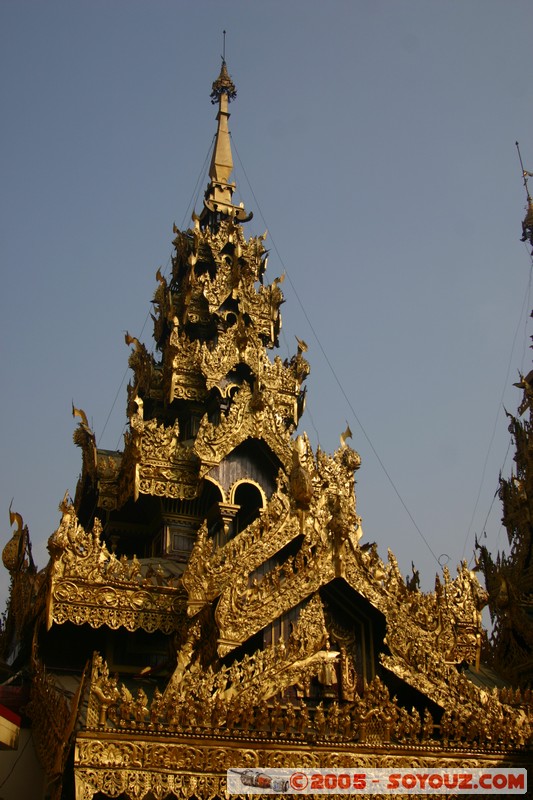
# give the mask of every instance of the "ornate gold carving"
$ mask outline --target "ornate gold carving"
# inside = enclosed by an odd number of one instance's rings
[[[312,498],[314,489],[311,475],[304,465],[302,459],[306,449],[303,438],[299,436],[294,443],[292,457],[292,467],[289,476],[289,484],[292,496],[296,504],[299,509],[308,509]]]
[[[111,675],[100,656],[94,657],[86,729],[77,736],[75,759],[76,783],[85,798],[99,790],[113,796],[123,791],[141,797],[147,792],[162,800],[168,790],[185,799],[203,791],[224,792],[224,772],[231,767],[266,767],[341,766],[361,768],[423,766],[429,768],[516,766],[522,763],[520,755],[531,735],[531,720],[519,710],[503,706],[494,692],[486,698],[483,716],[475,715],[470,707],[458,703],[445,712],[438,727],[427,708],[422,713],[400,707],[377,676],[352,703],[309,704],[302,699],[296,703],[274,697],[289,682],[278,681],[293,656],[314,650],[322,659],[311,666],[314,672],[336,655],[315,648],[323,646],[326,634],[320,603],[317,597],[302,614],[285,651],[279,644],[218,672],[195,670],[191,647],[198,638],[193,637],[177,661],[181,664],[178,682],[174,677],[165,696],[156,689],[150,701],[140,686],[135,697]],[[270,695],[264,695],[264,686],[272,686]]]
[[[325,562],[318,550],[307,559],[297,560],[296,557],[275,568],[260,581],[248,586],[248,575],[242,573],[235,576],[230,586],[222,593],[216,608],[215,617],[220,633],[219,654],[224,655],[237,645],[254,633],[319,589],[322,585],[335,577],[334,566]]]
[[[191,498],[196,496],[198,487],[198,473],[199,463],[192,449],[178,442],[179,429],[176,422],[170,429],[158,424],[155,419],[145,422],[140,433],[140,446],[141,458],[138,470],[138,485],[140,493],[175,498]]]
[[[34,574],[27,531],[22,524],[4,550],[4,561],[13,578],[6,642],[36,637],[45,595],[47,627],[65,622],[108,628],[106,646],[112,646],[116,628],[165,632],[177,660],[170,680],[142,673],[136,686],[111,673],[101,655],[94,655],[86,717],[78,730],[74,763],[77,800],[88,800],[95,795],[161,800],[170,796],[208,800],[224,796],[227,766],[426,766],[518,764],[530,757],[532,744],[531,693],[493,692],[475,686],[463,669],[479,664],[482,635],[480,612],[486,598],[474,574],[463,564],[453,580],[446,569],[431,593],[420,593],[416,571],[405,581],[392,552],[383,563],[374,544],[364,544],[356,503],[354,474],[362,459],[346,442],[352,436],[348,426],[334,455],[313,451],[306,434],[292,438],[306,401],[303,384],[309,372],[306,343],[299,339],[292,359],[269,356],[281,330],[282,277],[265,286],[265,236],[246,239],[241,224],[247,212],[233,204],[226,102],[234,90],[224,67],[214,89],[222,110],[204,210],[191,231],[177,232],[171,279],[156,273],[154,333],[159,362],[140,341],[127,334],[133,378],[128,390],[128,427],[123,453],[98,450],[84,411],[72,410],[81,420],[73,436],[83,453],[83,468],[74,506],[64,498],[61,523],[49,541],[50,565],[40,579]],[[531,590],[530,423],[511,422],[517,449],[517,475],[501,486],[505,522],[512,541],[512,554],[493,565],[482,550],[491,602],[497,607],[496,640],[520,665],[509,674],[526,675],[532,645],[527,610]],[[39,664],[34,669],[31,714],[47,772],[53,779],[63,773],[75,713]],[[181,559],[197,537],[184,571],[168,559],[149,571],[143,559],[116,557],[114,539],[130,555],[133,540],[146,552],[158,546],[158,532],[171,530]],[[522,377],[523,411],[532,410],[533,380]],[[386,685],[403,686],[402,697],[417,697],[416,709],[392,696]],[[107,521],[113,552],[106,548],[98,515]],[[245,527],[232,539],[232,518]],[[244,477],[250,486],[233,491]],[[330,605],[324,612],[320,592]]]
[[[403,581],[397,583],[396,607],[389,607],[387,614],[388,620],[387,642],[392,652],[410,660],[414,667],[426,672],[425,659],[431,658],[432,654],[442,663],[458,664],[463,661],[476,664],[481,644],[481,610],[486,601],[486,596],[474,575],[464,563],[458,568],[458,578],[451,580],[448,570],[444,569],[444,585],[437,579],[435,592],[423,595],[419,592],[405,591]]]
[[[125,339],[127,345],[134,344],[134,349],[131,353],[129,359],[129,365],[135,376],[135,384],[137,391],[144,395],[150,394],[153,386],[160,384],[161,378],[157,373],[156,365],[152,356],[148,352],[144,344],[139,341],[136,337],[132,337],[126,332]]]
[[[105,625],[113,629],[122,626],[131,631],[141,628],[150,632],[157,630],[170,633],[178,629],[185,610],[182,590],[175,586],[175,576],[171,573],[162,582],[154,583],[154,579],[143,573],[141,562],[135,557],[130,560],[124,556],[119,559],[101,541],[101,524],[96,518],[92,532],[87,533],[77,520],[73,504],[65,503],[61,523],[48,542],[51,559],[47,606],[47,627],[69,621],[79,625],[86,623],[95,628]]]
[[[245,383],[235,395],[227,416],[216,425],[209,422],[206,415],[202,420],[195,443],[194,450],[202,462],[200,476],[206,475],[213,465],[218,463],[238,445],[248,438],[263,439],[284,465],[288,463],[290,455],[289,442],[287,432],[280,426],[272,409],[268,405],[260,412],[254,411],[252,390]]]
[[[479,690],[459,674],[452,695],[457,691],[455,704],[447,706],[438,729],[429,710],[406,709],[398,704],[378,676],[348,703],[331,702],[327,705],[322,701],[311,705],[304,699],[306,683],[314,676],[324,681],[324,673],[338,658],[339,654],[329,650],[320,600],[316,597],[303,611],[286,646],[281,642],[216,672],[201,670],[193,654],[197,637],[190,638],[178,655],[178,667],[163,695],[156,689],[150,701],[141,686],[134,696],[110,674],[105,662],[96,653],[94,658],[86,729],[118,732],[122,729],[153,738],[164,732],[178,739],[181,735],[240,737],[268,737],[324,743],[346,742],[377,746],[393,743],[415,746],[431,741],[431,748],[470,748],[474,745],[481,751],[524,749],[530,741],[533,728],[525,706],[503,705],[495,690],[482,699],[484,714],[479,716]],[[292,686],[296,687],[301,699],[295,702],[283,698],[283,692]]]
[[[3,548],[2,558],[5,568],[9,570],[11,579],[8,608],[0,624],[0,652],[6,658],[8,654],[8,648],[14,642],[23,637],[27,626],[32,622],[34,614],[42,611],[42,597],[38,594],[44,578],[43,573],[38,573],[32,557],[32,549],[28,526],[24,524],[22,516],[18,513],[11,511],[11,505],[9,511],[10,525],[17,524],[17,529]]]
[[[122,454],[117,452],[113,452],[97,450],[97,471],[98,485],[99,507],[109,511],[117,508],[118,490],[118,483],[122,460]]]
[[[292,505],[286,521],[280,531],[280,545],[285,531],[285,543],[291,541],[298,525],[306,536],[298,553],[266,574],[261,582],[251,580],[250,575],[256,567],[255,562],[246,562],[227,587],[211,578],[213,588],[209,596],[213,597],[214,586],[218,586],[221,593],[215,616],[220,632],[220,654],[224,653],[300,602],[335,577],[344,577],[358,589],[370,587],[373,591],[361,591],[365,596],[382,594],[381,587],[375,583],[364,568],[366,562],[357,548],[361,533],[359,519],[356,515],[353,470],[359,463],[359,456],[344,444],[332,458],[319,450],[315,460],[307,438],[302,435],[295,444],[293,468],[286,488],[290,489]],[[253,523],[264,530],[263,539],[268,543],[268,524],[264,521]],[[214,575],[220,575],[207,558],[204,562]],[[284,496],[279,485],[277,497]],[[355,581],[349,579],[352,574],[358,577]],[[268,545],[264,544],[264,561]]]
[[[262,512],[259,518],[220,548],[215,550],[212,541],[207,535],[207,528],[204,524],[200,529],[188,563],[182,576],[182,583],[188,594],[188,614],[193,615],[219,595],[233,579],[236,560],[242,561],[251,573],[297,536],[299,532],[299,524],[297,519],[290,515],[290,503],[284,492],[278,491],[272,497]]]
[[[142,399],[137,394],[130,400],[130,417],[131,431],[127,437],[124,460],[122,495],[124,501],[134,485],[133,495],[135,500],[142,494],[173,498],[193,498],[197,496],[199,463],[195,454],[191,448],[179,442],[179,426],[177,420],[171,428],[159,423],[154,419],[144,420]]]
[[[25,572],[34,568],[31,552],[31,546],[28,527],[24,525],[22,516],[16,512],[12,512],[10,506],[9,513],[11,526],[15,521],[17,524],[17,529],[13,534],[11,538],[3,548],[2,559],[4,566],[10,573]]]
[[[165,353],[164,380],[167,389],[166,393],[171,403],[174,399],[197,400],[204,400],[207,394],[205,379],[200,370],[200,353],[201,349],[200,342],[190,340],[184,331],[180,331],[179,321],[175,316],[171,322],[172,327],[168,346]]]

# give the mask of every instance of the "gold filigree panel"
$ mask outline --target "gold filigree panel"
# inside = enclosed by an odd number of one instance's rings
[[[329,747],[317,743],[311,747],[302,747],[290,741],[261,742],[257,741],[224,743],[196,737],[191,741],[162,739],[154,742],[145,740],[127,741],[127,735],[116,737],[89,738],[82,734],[77,737],[75,756],[76,800],[91,800],[98,791],[111,798],[123,794],[133,800],[141,800],[149,795],[156,800],[165,800],[169,795],[187,800],[200,797],[204,800],[224,797],[226,790],[226,769],[231,768],[334,768],[385,769],[416,768],[427,770],[492,768],[506,766],[524,766],[523,759],[485,753],[473,753],[466,750],[452,754],[436,751],[434,746],[426,752],[420,748],[401,748],[394,752],[389,748],[341,747],[337,744]]]
[[[215,613],[215,619],[219,629],[220,644],[219,649],[220,655],[224,655],[232,649],[231,642],[236,646],[264,627],[270,622],[297,605],[335,577],[335,570],[331,559],[321,557],[322,553],[318,552],[310,557],[306,563],[302,563],[300,569],[294,561],[276,568],[265,576],[261,582],[248,585],[248,575],[237,574],[230,586],[222,592]]]
[[[206,414],[202,419],[193,450],[201,461],[200,477],[204,477],[213,466],[221,462],[231,451],[248,438],[263,439],[285,467],[290,463],[291,446],[289,433],[277,419],[273,410],[266,405],[261,411],[254,410],[254,397],[248,384],[244,384],[234,398],[228,413],[217,425],[210,423]]]
[[[188,594],[188,613],[192,616],[221,593],[235,577],[235,563],[246,564],[246,571],[253,571],[273,556],[300,533],[300,523],[296,515],[291,515],[290,502],[284,494],[278,491],[272,497],[258,519],[222,546],[215,550],[204,526],[199,530],[196,541],[182,577],[182,583]]]
[[[48,547],[51,553],[47,602],[47,626],[71,622],[77,625],[88,624],[95,629],[103,625],[116,629],[121,626],[131,631],[141,628],[149,632],[159,630],[170,634],[179,628],[185,612],[185,606],[183,590],[170,584],[175,578],[168,578],[165,585],[154,584],[150,578],[143,577],[140,563],[136,557],[129,559],[124,556],[118,560],[101,540],[101,523],[96,518],[92,532],[86,532],[79,522],[72,504],[63,505],[63,515],[59,527],[49,540]]]
[[[88,624],[93,628],[105,626],[115,630],[122,626],[130,631],[142,629],[150,633],[158,630],[169,635],[180,628],[184,612],[184,599],[177,590],[154,587],[150,590],[128,588],[120,585],[95,586],[79,581],[58,580],[53,585],[47,625],[69,622],[77,625]]]

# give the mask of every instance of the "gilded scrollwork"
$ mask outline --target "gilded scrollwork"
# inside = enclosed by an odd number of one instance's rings
[[[147,631],[161,630],[169,634],[178,628],[184,611],[184,597],[182,589],[177,586],[174,574],[152,575],[135,555],[131,560],[124,556],[118,558],[102,540],[102,525],[96,517],[92,531],[87,532],[79,522],[73,504],[64,500],[61,523],[49,539],[48,546],[51,555],[47,605],[47,625],[62,624],[68,621],[78,625],[86,623],[95,628],[105,625],[114,630],[122,626],[131,631],[141,628]]]
[[[118,487],[118,483],[122,461],[122,453],[97,450],[97,485],[99,497],[99,503],[100,507],[106,510],[112,510],[117,507]]]
[[[204,400],[207,394],[205,379],[200,371],[201,357],[201,346],[199,341],[190,339],[180,327],[178,318],[174,317],[171,322],[169,341],[165,351],[165,357],[163,370],[166,389],[165,393],[171,403],[173,399],[195,400]]]
[[[135,396],[130,404],[137,409],[130,414],[131,431],[127,437],[123,467],[123,475],[133,475],[125,484],[126,494],[134,484],[133,496],[136,500],[141,493],[160,497],[179,498],[192,498],[197,495],[198,487],[199,460],[191,447],[180,442],[179,424],[176,420],[172,427],[161,424],[155,419],[144,420],[142,411],[143,405],[139,397]]]
[[[268,405],[259,413],[253,410],[253,394],[249,384],[244,384],[236,393],[227,415],[216,425],[210,422],[206,414],[201,421],[194,447],[195,452],[202,463],[199,475],[203,477],[213,465],[218,463],[242,442],[248,438],[264,439],[283,464],[287,464],[290,453],[290,446],[287,433],[279,424]]]
[[[395,587],[396,602],[394,607],[388,610],[387,642],[392,653],[408,662],[417,670],[427,674],[428,659],[436,659],[445,668],[446,664],[476,663],[479,657],[481,642],[481,610],[486,601],[486,596],[475,576],[464,563],[458,567],[458,576],[452,580],[447,569],[444,570],[444,584],[437,577],[435,592],[423,594],[418,591],[408,591],[400,576],[388,581],[387,588]],[[389,568],[389,577],[393,571]]]
[[[237,559],[244,561],[248,570],[253,571],[296,537],[300,532],[298,520],[290,513],[290,501],[283,492],[279,491],[274,493],[259,517],[235,537],[226,542],[222,547],[214,548],[213,541],[207,536],[207,527],[203,524],[198,532],[194,547],[182,577],[182,583],[188,594],[188,614],[193,615],[208,603],[213,601],[232,582],[234,575],[234,566]]]
[[[322,553],[318,549],[301,561],[295,557],[276,567],[265,575],[261,581],[254,580],[250,586],[247,573],[235,576],[230,586],[222,592],[216,608],[215,617],[220,633],[219,653],[225,654],[235,646],[263,627],[269,622],[300,603],[335,576],[334,565],[322,558]]]
[[[422,713],[401,706],[378,676],[348,703],[310,704],[302,698],[296,702],[283,698],[283,691],[295,681],[298,685],[340,654],[328,652],[326,627],[318,595],[303,611],[286,649],[281,643],[215,672],[195,669],[194,650],[200,641],[198,628],[179,658],[179,676],[170,681],[171,690],[162,695],[156,688],[150,701],[140,686],[135,696],[110,673],[104,660],[96,653],[93,662],[86,727],[77,736],[75,755],[75,773],[80,792],[105,791],[110,797],[135,787],[134,797],[149,792],[158,799],[171,790],[178,797],[192,797],[199,787],[223,791],[225,770],[232,767],[276,767],[329,766],[398,768],[420,766],[438,769],[464,766],[465,755],[471,768],[521,764],[515,755],[529,745],[532,733],[531,719],[520,708],[503,705],[496,691],[484,700],[484,715],[477,715],[472,688],[463,683],[460,690],[461,702],[448,703],[438,726],[427,707]],[[301,657],[314,651],[316,659],[303,666]],[[506,760],[506,753],[515,753],[511,760]],[[395,749],[383,752],[383,746]],[[219,741],[213,742],[214,731]]]

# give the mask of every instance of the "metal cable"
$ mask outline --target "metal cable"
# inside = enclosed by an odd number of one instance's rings
[[[419,535],[438,564],[439,560],[428,541],[417,524],[378,453],[358,416],[355,411],[333,366],[318,336],[294,285],[269,229],[269,235],[272,245],[287,276],[289,282],[304,316],[326,362],[346,402],[384,473],[401,504]],[[264,224],[268,228],[267,224],[243,165],[232,137],[236,155],[251,192],[254,201]]]

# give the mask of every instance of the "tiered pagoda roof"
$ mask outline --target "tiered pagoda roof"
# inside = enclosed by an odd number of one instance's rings
[[[483,766],[526,764],[531,745],[530,694],[504,695],[480,664],[482,639],[481,612],[487,595],[464,562],[453,578],[446,569],[429,594],[402,576],[392,551],[383,562],[374,544],[365,543],[357,510],[354,474],[362,462],[344,432],[333,455],[312,448],[307,435],[296,430],[305,405],[306,345],[299,340],[292,359],[275,356],[281,324],[282,276],[266,283],[267,251],[264,236],[246,236],[244,225],[252,216],[234,200],[228,106],[237,94],[224,61],[211,96],[218,105],[217,132],[203,207],[186,231],[174,230],[172,272],[167,278],[158,271],[154,301],[154,354],[129,334],[131,378],[127,402],[129,425],[122,451],[101,450],[82,410],[73,439],[82,451],[82,472],[73,502],[67,494],[61,504],[61,522],[49,541],[50,561],[40,573],[34,567],[22,518],[3,558],[14,582],[3,650],[14,665],[29,669],[32,696],[28,710],[39,754],[55,799],[97,797],[146,798],[223,798],[228,767],[323,766]],[[65,675],[73,687],[66,700]]]

